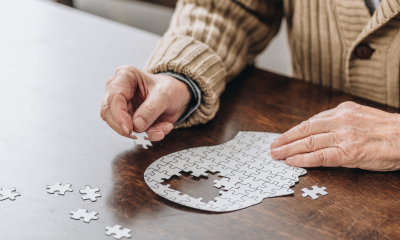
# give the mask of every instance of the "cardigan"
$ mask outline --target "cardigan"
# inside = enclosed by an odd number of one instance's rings
[[[163,37],[146,65],[146,70],[153,73],[170,71],[186,75],[195,81],[202,93],[200,106],[185,120],[177,126],[184,127],[206,122],[213,118],[219,106],[219,96],[224,89],[226,84],[248,64],[252,62],[257,54],[262,51],[279,29],[281,18],[285,16],[288,23],[289,42],[292,54],[292,64],[294,77],[305,81],[340,90],[395,107],[399,107],[399,71],[400,47],[399,22],[400,3],[396,0],[383,0],[372,16],[363,0],[328,0],[324,1],[304,0],[238,0],[234,1],[224,0],[180,0],[169,29]],[[360,43],[367,43],[375,50],[369,59],[360,59],[353,52]]]

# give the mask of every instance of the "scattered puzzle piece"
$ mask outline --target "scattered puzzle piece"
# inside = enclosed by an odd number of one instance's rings
[[[119,225],[114,225],[116,226],[112,227],[107,226],[106,229],[105,235],[111,236],[109,235],[115,234],[112,236],[116,239],[121,239],[122,237],[131,238],[131,235],[128,233],[132,231],[131,230],[127,228],[123,228]]]
[[[75,212],[71,211],[70,213],[71,215],[71,219],[79,220],[79,219],[83,218],[83,221],[87,223],[88,223],[92,220],[96,220],[99,219],[96,215],[99,213],[95,212],[88,212],[88,210],[86,209],[79,209]]]
[[[85,185],[85,189],[81,189],[79,192],[82,194],[86,194],[82,196],[82,199],[85,200],[90,199],[92,202],[97,201],[96,197],[101,197],[101,194],[97,192],[101,191],[100,190],[99,188],[91,188],[91,187],[87,185],[86,187]]]
[[[148,149],[147,145],[148,146],[152,146],[151,142],[148,140],[148,136],[146,132],[137,133],[137,132],[132,131],[131,136],[135,136],[136,138],[134,140],[137,145],[141,145],[144,149]]]
[[[73,189],[69,188],[73,185],[69,184],[65,184],[63,187],[60,182],[56,182],[53,186],[47,186],[48,191],[47,192],[51,194],[55,194],[53,193],[58,192],[58,195],[64,195],[66,191],[73,192]]]
[[[0,187],[0,201],[2,201],[8,199],[12,200],[13,202],[15,199],[15,197],[20,196],[20,193],[16,192],[16,188],[6,188]]]
[[[228,211],[232,211],[244,208],[260,203],[265,198],[274,197],[292,194],[293,190],[289,188],[299,181],[299,176],[306,174],[306,169],[292,167],[288,165],[283,161],[275,160],[270,156],[270,146],[272,142],[280,136],[280,134],[260,132],[239,132],[236,137],[226,143],[215,146],[188,149],[167,155],[152,163],[146,170],[144,174],[144,178],[149,187],[156,193],[161,196],[172,201],[186,206],[208,211],[224,212]],[[226,191],[220,191],[220,196],[207,203],[201,201],[201,198],[196,199],[185,194],[181,195],[180,192],[161,184],[165,180],[175,175],[180,177],[181,171],[186,172],[190,172],[195,176],[208,176],[207,172],[217,173],[224,178],[215,181],[215,187]]]
[[[304,193],[303,192],[302,196],[305,197],[309,196],[314,200],[318,198],[320,197],[316,194],[325,195],[329,193],[325,191],[326,189],[326,187],[321,187],[320,189],[317,185],[313,186],[312,186],[312,190],[310,190],[306,188],[301,189]]]

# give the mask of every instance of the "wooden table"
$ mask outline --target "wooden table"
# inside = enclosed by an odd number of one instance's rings
[[[14,201],[0,201],[0,239],[114,239],[103,234],[105,227],[118,224],[131,229],[132,239],[335,239],[339,238],[368,239],[397,239],[400,235],[399,172],[382,173],[340,168],[311,168],[293,188],[294,195],[267,199],[258,205],[230,213],[210,213],[187,208],[166,200],[153,193],[143,180],[143,173],[148,165],[164,155],[187,148],[218,144],[228,141],[240,131],[252,131],[283,132],[315,114],[349,100],[389,111],[393,109],[364,100],[256,69],[249,68],[229,84],[221,99],[221,108],[215,119],[208,124],[187,129],[175,130],[163,140],[147,150],[134,146],[133,142],[114,133],[100,118],[99,110],[106,82],[118,65],[131,64],[141,68],[153,49],[159,37],[68,8],[49,3],[31,0],[0,1],[0,29],[2,33],[0,40],[0,187],[14,187],[22,194]],[[218,196],[218,189],[212,187],[212,180],[217,177],[211,175],[208,179],[192,179],[186,176],[170,180],[172,187],[193,196],[208,199]],[[99,220],[86,223],[70,219],[70,212],[79,208],[99,212]],[[329,194],[316,200],[302,197],[300,188],[316,185],[327,187]],[[78,191],[86,185],[100,188],[102,195],[97,202],[83,201]],[[75,192],[67,192],[64,196],[47,194],[46,186],[56,182],[70,183]]]

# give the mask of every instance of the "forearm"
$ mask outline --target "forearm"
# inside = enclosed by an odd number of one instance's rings
[[[202,103],[189,119],[178,126],[186,127],[200,123],[204,123],[213,118],[219,106],[219,97],[225,88],[225,84],[235,76],[249,63],[253,62],[256,55],[264,49],[267,44],[278,31],[282,15],[282,7],[280,1],[250,1],[242,3],[228,0],[208,1],[180,0],[169,29],[162,39],[147,65],[146,70],[153,73],[165,72],[169,71],[184,74],[192,79],[202,91]]]

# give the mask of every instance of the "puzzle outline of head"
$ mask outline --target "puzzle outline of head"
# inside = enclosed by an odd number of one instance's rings
[[[171,201],[190,207],[207,211],[220,212],[232,211],[242,209],[260,203],[264,198],[280,196],[292,194],[293,190],[289,188],[299,181],[299,176],[306,174],[307,170],[289,166],[284,161],[271,159],[270,150],[270,144],[281,135],[280,134],[263,132],[239,132],[233,139],[227,142],[216,146],[193,148],[172,153],[161,158],[152,163],[146,170],[144,174],[144,178],[149,187],[157,194]],[[167,185],[160,184],[166,179],[168,179],[174,175],[181,176],[180,171],[189,172],[195,176],[207,176],[208,171],[214,173],[218,172],[218,175],[224,177],[220,180],[215,180],[215,187],[225,190],[220,192],[220,196],[216,197],[214,201],[202,202],[202,198],[196,199],[171,188]]]

